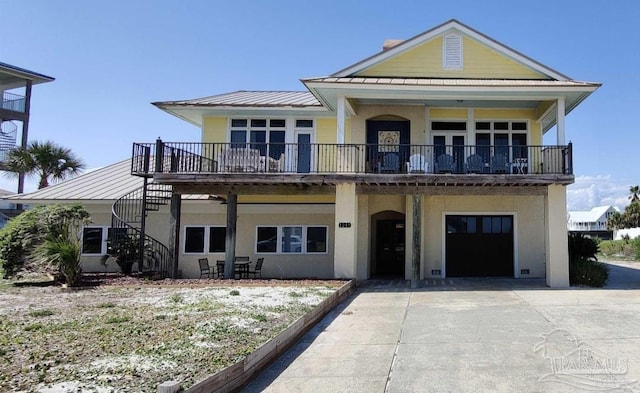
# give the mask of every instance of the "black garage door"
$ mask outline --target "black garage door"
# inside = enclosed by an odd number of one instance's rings
[[[446,220],[446,277],[500,276],[514,277],[513,264],[514,245],[513,234],[513,216],[459,215],[447,215]]]

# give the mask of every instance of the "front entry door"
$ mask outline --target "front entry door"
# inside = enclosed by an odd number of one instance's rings
[[[376,267],[375,272],[371,272],[376,276],[399,276],[404,277],[405,257],[405,225],[404,220],[378,220],[376,227]]]
[[[369,172],[383,172],[398,173],[403,172],[403,163],[408,162],[408,155],[409,151],[408,146],[410,142],[410,122],[402,120],[366,120],[366,127],[367,159],[367,167]]]

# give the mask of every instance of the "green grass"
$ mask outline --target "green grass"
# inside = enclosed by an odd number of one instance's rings
[[[34,317],[44,317],[54,315],[54,311],[49,309],[44,309],[40,310],[29,311],[29,316]]]

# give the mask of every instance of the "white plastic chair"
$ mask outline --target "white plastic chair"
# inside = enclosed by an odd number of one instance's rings
[[[428,163],[424,156],[420,154],[414,154],[409,157],[409,161],[407,163],[407,173],[428,173]]]

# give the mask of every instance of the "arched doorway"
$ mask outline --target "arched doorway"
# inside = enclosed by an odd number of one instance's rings
[[[382,211],[371,216],[371,240],[372,248],[371,253],[370,270],[372,278],[400,278],[404,279],[405,273],[405,215],[401,213],[393,211]]]

